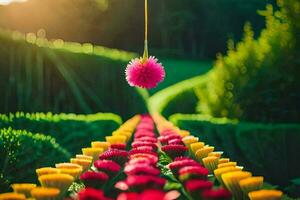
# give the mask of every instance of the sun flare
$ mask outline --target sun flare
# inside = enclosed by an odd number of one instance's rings
[[[0,0],[0,5],[7,5],[14,2],[24,2],[28,0]]]

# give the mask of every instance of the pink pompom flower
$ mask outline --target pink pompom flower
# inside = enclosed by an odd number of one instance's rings
[[[165,72],[164,68],[161,63],[158,63],[158,61],[155,57],[151,56],[150,57],[145,59],[141,58],[140,59],[136,58],[132,60],[131,61],[127,66],[126,71],[126,79],[130,86],[134,86],[142,88],[150,89],[156,87],[159,83],[163,81],[165,77]]]

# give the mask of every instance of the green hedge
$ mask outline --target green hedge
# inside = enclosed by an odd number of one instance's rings
[[[211,72],[206,87],[197,90],[197,95],[199,98],[199,104],[197,112],[217,117],[238,118],[245,121],[284,123],[288,123],[292,122],[297,123],[300,121],[300,95],[299,91],[300,79],[300,42],[300,28],[299,24],[300,14],[299,6],[300,0],[278,0],[279,11],[277,11],[270,5],[263,11],[258,12],[265,17],[266,28],[262,30],[257,40],[255,35],[249,24],[245,24],[245,35],[242,41],[234,44],[231,40],[226,56],[219,55]]]
[[[67,161],[70,156],[70,154],[58,144],[57,144],[53,138],[49,136],[45,136],[41,134],[33,134],[27,131],[15,130],[10,128],[6,129],[0,129],[0,169],[1,167],[0,176],[0,192],[4,192],[9,190],[9,186],[11,183],[28,182],[37,182],[36,178],[35,169],[40,167],[44,167],[53,165],[58,162],[63,162]]]
[[[102,113],[87,115],[63,114],[41,113],[26,114],[20,111],[19,113],[7,115],[0,115],[0,127],[11,127],[14,129],[20,129],[29,131],[35,133],[42,133],[46,135],[50,135],[51,137],[55,138],[58,143],[65,148],[71,153],[74,154],[80,152],[82,147],[88,145],[92,141],[97,140],[101,140],[105,135],[109,135],[113,130],[117,129],[122,122],[121,118],[115,114],[107,113]]]
[[[240,122],[223,118],[214,118],[202,115],[192,115],[176,114],[170,117],[171,121],[181,128],[191,131],[192,134],[197,136],[202,140],[209,144],[216,146],[216,150],[224,150],[227,156],[236,161],[241,165],[245,166],[247,170],[253,171],[255,175],[261,175],[265,176],[267,180],[273,184],[284,186],[288,185],[292,179],[299,178],[300,174],[299,165],[300,167],[300,124],[268,124]]]
[[[136,54],[89,44],[83,44],[61,41],[63,40],[47,41],[41,31],[37,36],[33,34],[24,35],[17,32],[4,31],[0,29],[0,77],[1,81],[0,86],[3,95],[0,101],[0,112],[4,113],[21,111],[28,112],[53,112],[57,113],[62,112],[72,112],[88,114],[96,112],[112,112],[120,115],[125,118],[128,118],[136,113],[142,113],[147,111],[145,100],[146,95],[141,95],[140,90],[130,87],[126,81],[124,72],[127,64],[130,59],[136,56]]]
[[[198,99],[195,93],[195,89],[206,83],[206,75],[198,76],[178,83],[160,91],[151,96],[148,101],[148,105],[150,112],[158,112],[167,117],[173,114],[178,113],[193,113],[196,111],[196,107],[198,102]]]

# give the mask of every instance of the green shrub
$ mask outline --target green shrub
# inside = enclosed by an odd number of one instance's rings
[[[254,123],[240,122],[223,118],[217,118],[201,115],[193,115],[175,114],[170,117],[170,120],[182,129],[190,130],[193,135],[198,137],[205,142],[216,147],[216,151],[225,151],[225,155],[238,162],[239,165],[245,166],[246,170],[250,170],[256,175],[263,175],[266,179],[269,182],[283,186],[289,185],[289,181],[300,177],[299,164],[300,166],[300,145],[300,124],[272,124]]]
[[[237,44],[236,47],[230,41],[228,53],[225,57],[219,55],[214,68],[207,78],[209,79],[205,87],[199,88],[196,93],[199,98],[198,112],[218,117],[223,117],[236,118],[253,121],[270,122],[298,122],[300,119],[300,95],[299,91],[300,79],[300,63],[299,59],[300,55],[299,36],[300,31],[299,26],[300,13],[299,8],[300,0],[284,0],[279,2],[282,10],[274,13],[272,6],[268,6],[266,11],[260,11],[260,14],[266,16],[266,27],[256,41],[254,38],[254,34],[249,25],[245,25],[245,35],[243,41]],[[294,25],[297,21],[298,25]]]
[[[0,53],[1,57],[0,62],[0,89],[4,95],[0,100],[0,112],[4,113],[21,111],[28,112],[52,112],[56,113],[65,112],[67,113],[72,112],[88,114],[95,112],[111,112],[116,113],[127,119],[134,114],[146,112],[145,95],[141,95],[139,91],[129,86],[125,79],[124,71],[127,64],[130,59],[136,56],[135,54],[88,44],[84,44],[65,42],[61,40],[49,41],[42,37],[43,33],[39,33],[40,38],[33,34],[23,35],[17,32],[0,31]]]
[[[122,121],[120,117],[114,114],[106,113],[102,113],[87,115],[63,114],[41,113],[26,114],[22,112],[19,112],[15,114],[5,115],[0,115],[0,127],[12,127],[13,129],[17,129],[26,130],[35,133],[42,133],[46,135],[50,135],[51,137],[55,138],[58,143],[65,148],[71,153],[74,154],[80,152],[82,148],[90,144],[91,141],[100,140],[104,138],[104,136],[111,134],[112,131],[118,128]]]
[[[67,161],[70,156],[70,154],[58,144],[57,144],[53,138],[49,136],[45,136],[41,134],[33,134],[27,131],[15,130],[10,128],[6,129],[0,129],[0,166],[1,170],[0,175],[0,192],[4,192],[9,190],[9,186],[11,183],[30,182],[37,182],[36,178],[35,169],[41,167],[45,167],[54,165],[55,163]]]
[[[151,96],[148,101],[148,105],[150,112],[158,112],[167,117],[175,113],[193,113],[196,111],[196,107],[198,99],[195,93],[195,88],[206,83],[206,76],[198,76],[178,83],[160,91]]]

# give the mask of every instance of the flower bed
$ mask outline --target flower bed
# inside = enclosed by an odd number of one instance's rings
[[[206,144],[193,136],[187,131],[181,130],[159,115],[150,116],[146,115],[132,117],[110,136],[106,136],[106,141],[98,141],[92,142],[91,147],[81,149],[83,154],[74,156],[69,163],[59,163],[52,167],[37,169],[37,175],[42,187],[31,184],[16,184],[12,186],[15,193],[8,193],[0,195],[0,199],[23,199],[31,197],[38,199],[75,199],[86,200],[90,199],[101,200],[115,199],[120,200],[144,200],[149,199],[162,200],[185,199],[201,199],[208,200],[223,199],[267,199],[281,199],[282,191],[263,189],[263,177],[253,176],[251,172],[246,171],[228,158],[222,158],[223,152],[215,151],[214,147]],[[155,123],[159,134],[158,138],[155,132]]]

